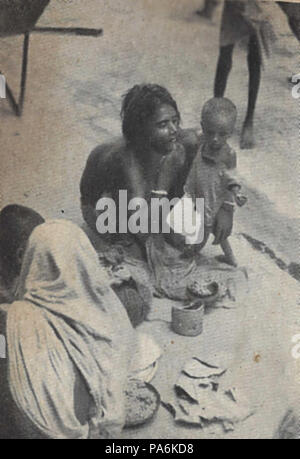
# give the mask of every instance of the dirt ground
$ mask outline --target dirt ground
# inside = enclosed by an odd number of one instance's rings
[[[79,180],[89,152],[98,144],[120,134],[120,103],[122,95],[134,84],[142,82],[154,82],[166,86],[177,100],[185,128],[199,125],[201,105],[211,96],[218,51],[218,38],[221,6],[211,24],[194,14],[202,0],[181,1],[177,0],[53,0],[40,20],[40,25],[103,27],[104,37],[96,38],[31,34],[27,92],[24,113],[20,119],[14,116],[6,100],[0,100],[1,170],[0,183],[1,207],[14,202],[33,207],[47,218],[69,218],[81,224],[79,201]],[[249,198],[249,204],[237,214],[235,231],[248,234],[253,240],[261,241],[287,266],[292,262],[299,263],[299,102],[292,97],[288,77],[299,72],[299,45],[289,30],[285,16],[276,5],[270,5],[278,36],[271,59],[265,62],[255,120],[256,146],[254,150],[239,150],[239,136],[247,102],[247,72],[245,48],[241,45],[235,50],[234,63],[226,95],[236,103],[239,113],[237,127],[232,142],[238,153],[239,171],[244,180]],[[11,86],[17,90],[19,81],[22,37],[1,38],[0,56],[1,68]],[[269,267],[264,267],[263,272],[270,281],[264,288],[270,293],[278,280],[296,290],[297,283],[268,260]],[[256,264],[259,253],[249,248],[249,262]],[[167,413],[162,413],[158,427],[171,422]],[[148,435],[152,439],[161,430],[155,427]],[[162,438],[173,435],[172,430],[165,429]],[[263,434],[270,435],[272,425]],[[176,431],[177,438],[186,433]],[[195,438],[200,434],[194,431]]]
[[[78,184],[89,151],[96,145],[120,133],[119,111],[121,97],[129,87],[138,82],[155,82],[165,85],[179,102],[184,127],[198,126],[201,107],[205,100],[211,96],[218,49],[218,38],[221,7],[219,7],[213,24],[201,20],[194,13],[202,0],[177,1],[167,0],[157,2],[130,0],[115,0],[111,2],[100,0],[53,0],[39,22],[43,25],[104,27],[103,38],[90,38],[35,34],[31,36],[30,60],[25,110],[22,119],[15,118],[5,100],[0,101],[1,127],[1,205],[17,202],[33,206],[47,217],[65,216],[80,221]],[[236,216],[241,230],[266,244],[288,263],[298,259],[299,236],[297,231],[299,211],[298,198],[299,178],[298,141],[299,111],[298,102],[292,98],[288,77],[299,72],[299,45],[291,34],[285,17],[278,7],[271,5],[278,36],[273,56],[265,65],[256,114],[257,147],[252,151],[238,151],[238,138],[246,108],[247,92],[247,74],[245,48],[239,47],[235,53],[233,70],[229,81],[227,95],[237,104],[239,115],[236,133],[232,141],[238,152],[240,172],[249,188],[249,205]],[[22,37],[1,38],[0,56],[1,70],[17,91],[19,81]]]

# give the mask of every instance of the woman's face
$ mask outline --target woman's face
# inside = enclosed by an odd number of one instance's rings
[[[179,116],[175,109],[171,105],[164,104],[157,108],[153,116],[149,121],[147,126],[146,133],[149,143],[152,148],[159,153],[163,155],[167,154],[172,151],[175,145],[177,140],[177,136],[179,125]]]

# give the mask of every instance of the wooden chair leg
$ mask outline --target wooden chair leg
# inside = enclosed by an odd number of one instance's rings
[[[29,44],[30,32],[26,32],[24,35],[23,51],[22,66],[20,89],[19,98],[17,102],[16,99],[8,83],[6,83],[6,95],[9,102],[16,116],[20,116],[22,115],[25,96],[26,89],[27,73],[28,62]],[[44,33],[51,33],[66,34],[96,37],[100,36],[104,33],[102,29],[78,28],[71,28],[49,27],[35,27],[31,32]]]
[[[6,92],[7,98],[16,116],[20,116],[22,115],[25,96],[26,88],[27,74],[28,62],[29,42],[29,38],[30,34],[28,32],[24,34],[23,50],[21,78],[19,98],[17,102],[11,89],[6,82]]]

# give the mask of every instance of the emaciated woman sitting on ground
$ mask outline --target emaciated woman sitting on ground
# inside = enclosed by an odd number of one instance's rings
[[[133,198],[144,198],[149,202],[152,190],[156,190],[158,185],[162,163],[167,157],[172,156],[172,165],[168,179],[168,198],[183,197],[183,188],[191,165],[198,148],[199,137],[197,131],[192,129],[184,130],[180,128],[180,114],[176,102],[166,88],[153,84],[143,84],[135,86],[128,91],[123,100],[121,113],[123,138],[98,146],[89,156],[80,184],[82,213],[85,220],[94,233],[97,233],[96,224],[97,217],[96,204],[101,197],[111,197],[117,205],[117,217],[119,214],[118,210],[119,190],[126,190],[128,194],[128,201]],[[139,243],[143,250],[149,234],[139,234],[129,235],[129,239]],[[221,212],[217,219],[219,226],[230,227]],[[113,234],[108,237],[114,242],[128,236],[123,234]],[[99,235],[99,240],[104,238]]]

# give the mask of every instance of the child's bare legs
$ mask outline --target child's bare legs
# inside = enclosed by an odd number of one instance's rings
[[[208,240],[211,233],[213,233],[212,228],[206,226],[203,241],[199,244],[189,245],[185,245],[181,258],[189,258],[197,256],[205,246]],[[237,262],[230,244],[228,238],[221,242],[220,241],[220,245],[223,251],[224,255],[219,255],[221,256],[216,257],[220,262],[228,264],[228,265],[236,267],[237,266]]]
[[[211,228],[205,227],[204,233],[204,237],[202,242],[198,244],[189,244],[185,245],[181,258],[187,258],[194,257],[203,249],[207,242],[211,231],[212,233]]]
[[[248,49],[248,58],[249,82],[248,101],[248,105],[247,112],[243,127],[241,138],[240,145],[242,149],[250,149],[254,147],[253,121],[255,108],[260,84],[261,70],[261,58],[258,41],[257,40],[256,35],[252,35],[249,40]]]
[[[232,249],[227,237],[227,239],[226,240],[220,243],[222,249],[224,253],[224,255],[221,255],[217,257],[218,261],[228,264],[231,266],[237,267],[237,262],[232,250]]]

